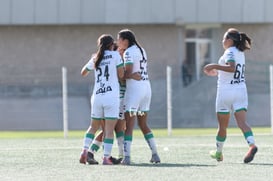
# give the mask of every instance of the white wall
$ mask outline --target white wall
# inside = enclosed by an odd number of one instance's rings
[[[273,6],[273,2],[270,0],[191,0],[140,0],[135,1],[121,0],[35,0],[0,0],[0,25],[19,25],[24,24],[28,25],[39,24],[121,24],[176,24],[177,22],[188,23],[273,23],[273,11],[271,10]]]

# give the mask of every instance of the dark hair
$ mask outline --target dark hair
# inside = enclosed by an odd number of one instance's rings
[[[118,50],[118,46],[116,42],[113,42],[114,47],[113,48],[114,51],[117,51]]]
[[[104,55],[104,51],[106,50],[110,50],[110,47],[113,45],[114,41],[113,37],[111,35],[107,34],[104,34],[100,36],[97,41],[98,50],[97,51],[95,61],[95,69],[97,69],[99,65],[102,60]]]
[[[234,42],[235,47],[239,49],[240,51],[244,51],[251,48],[251,40],[247,35],[247,34],[243,32],[239,32],[238,30],[234,28],[229,28],[231,29],[228,29],[227,33],[226,38],[232,39]]]
[[[132,45],[136,45],[140,50],[144,61],[144,59],[145,59],[143,51],[140,45],[137,41],[135,37],[134,32],[128,29],[124,29],[122,30],[118,33],[118,37],[123,39],[127,39],[128,41],[128,47],[131,47]]]

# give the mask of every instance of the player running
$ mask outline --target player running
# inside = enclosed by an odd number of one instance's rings
[[[123,78],[124,74],[123,62],[121,57],[119,53],[113,50],[114,46],[114,40],[111,35],[104,34],[99,37],[98,42],[98,50],[96,54],[83,68],[81,72],[82,76],[86,76],[89,74],[90,70],[94,70],[95,76],[95,80],[94,87],[91,99],[91,117],[92,119],[89,127],[85,135],[83,143],[83,149],[81,153],[80,159],[80,163],[86,164],[87,160],[88,149],[94,138],[95,133],[100,127],[103,120],[105,121],[104,126],[104,135],[103,144],[104,148],[103,159],[103,165],[113,165],[112,161],[110,160],[113,143],[113,131],[115,127],[119,113],[119,86],[118,79]]]
[[[246,114],[248,103],[248,99],[247,90],[245,82],[245,56],[244,51],[251,48],[251,40],[245,33],[239,32],[237,29],[231,28],[224,34],[222,42],[225,51],[222,57],[220,57],[218,64],[209,64],[204,67],[204,73],[210,76],[215,76],[218,74],[217,92],[216,103],[216,109],[218,121],[218,130],[216,138],[216,151],[211,151],[210,156],[218,161],[223,161],[223,156],[222,152],[224,143],[226,139],[228,125],[230,117],[230,113],[233,111],[238,126],[242,131],[247,142],[249,146],[249,150],[244,158],[244,163],[248,163],[252,161],[258,149],[255,145],[253,133],[250,127],[246,121]]]
[[[126,127],[124,139],[124,157],[121,164],[128,165],[131,163],[131,152],[132,136],[136,117],[137,118],[139,126],[152,152],[152,157],[150,161],[153,163],[159,163],[160,159],[158,155],[155,140],[153,134],[151,130],[147,124],[147,114],[149,110],[150,106],[151,98],[151,88],[147,70],[147,58],[145,50],[140,46],[136,40],[134,33],[131,30],[125,29],[118,32],[118,38],[117,42],[119,47],[125,50],[123,57],[125,64],[126,91],[125,94],[125,106],[126,110],[125,113]],[[141,80],[139,81],[132,79],[132,72],[139,72],[141,76]]]

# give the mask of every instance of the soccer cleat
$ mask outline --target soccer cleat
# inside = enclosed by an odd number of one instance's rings
[[[92,152],[88,152],[87,157],[87,163],[90,164],[98,164],[98,160],[97,162],[94,158],[94,154]]]
[[[216,159],[218,162],[223,161],[223,156],[222,152],[218,152],[214,150],[213,150],[209,152],[211,153],[210,154],[211,158]]]
[[[117,159],[117,158],[110,156],[110,158],[109,158],[112,162],[114,164],[120,164],[122,160],[122,158]]]
[[[121,162],[122,165],[130,165],[131,164],[130,157],[131,156],[125,156]]]
[[[103,159],[103,163],[101,164],[106,165],[113,165],[113,163],[110,158],[111,157],[104,157]]]
[[[120,164],[123,159],[124,158],[118,158],[117,160],[119,163]]]
[[[80,156],[79,162],[83,164],[86,164],[87,160],[87,156],[88,152],[87,154],[88,151],[85,149],[83,149]]]
[[[250,146],[248,151],[245,157],[244,158],[244,163],[248,163],[252,161],[253,160],[256,153],[257,153],[258,149],[255,145],[251,145],[253,146]]]
[[[150,161],[152,163],[160,163],[161,162],[159,157],[157,153],[153,154],[152,153],[152,157]]]

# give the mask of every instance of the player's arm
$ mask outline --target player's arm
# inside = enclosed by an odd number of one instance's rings
[[[91,70],[94,70],[95,63],[94,62],[95,54],[92,54],[91,58],[83,67],[81,71],[81,75],[84,77],[85,77],[89,74]]]
[[[137,80],[141,80],[141,74],[138,72],[133,72],[135,73],[131,73],[131,76],[130,74],[131,79]]]
[[[133,64],[128,64],[125,66],[125,70],[124,79],[128,79],[141,80],[141,74],[138,72],[132,72],[133,68]]]
[[[91,58],[83,67],[81,71],[81,75],[84,77],[86,77],[92,69],[93,70],[94,70],[95,62],[94,64],[94,59],[96,55],[97,54],[92,54]]]
[[[81,71],[81,75],[84,77],[86,77],[90,72],[90,71],[94,69],[94,62],[92,58],[91,57],[91,61],[90,59],[89,62],[85,65],[83,67]]]
[[[212,64],[208,64],[205,66],[204,67],[204,72],[209,72],[213,70],[213,69],[218,70],[224,71],[227,72],[235,72],[235,61],[226,61],[228,62],[224,65],[217,64],[213,63]]]
[[[117,66],[117,71],[119,80],[122,80],[124,77],[124,68],[122,64],[119,66]]]
[[[133,64],[131,63],[126,63],[125,65],[124,78],[126,79],[130,79],[131,77],[132,72],[133,68]]]
[[[219,70],[227,72],[234,73],[236,69],[235,67],[236,65],[234,56],[234,52],[228,49],[229,50],[226,50],[223,56],[225,61],[225,64],[211,64],[210,68],[213,69]]]
[[[89,74],[90,70],[85,66],[84,66],[81,71],[81,75],[84,77],[85,77]]]

